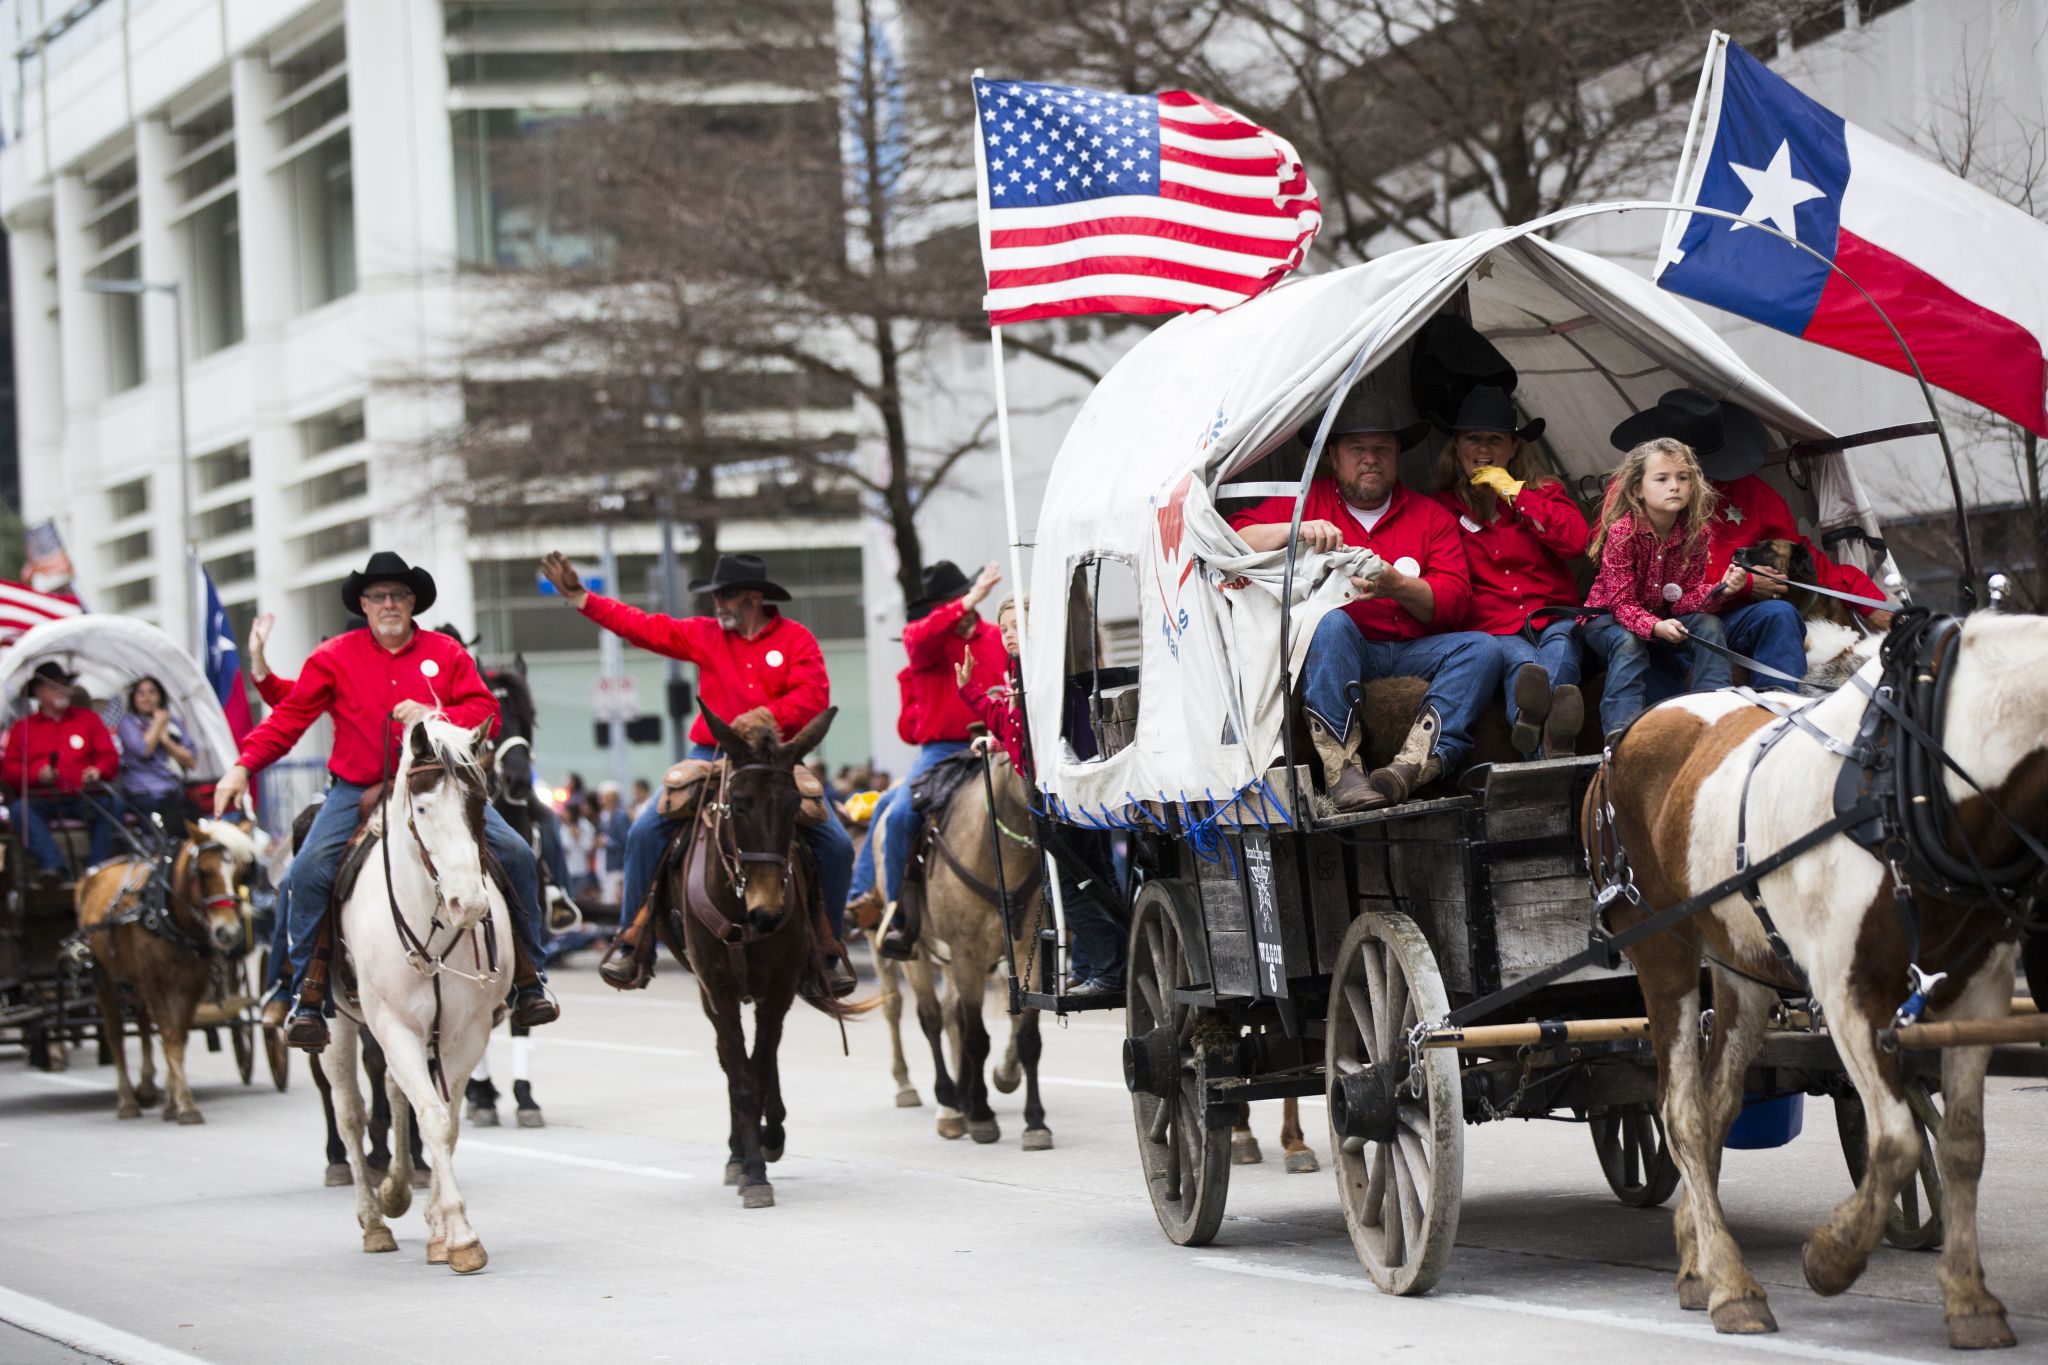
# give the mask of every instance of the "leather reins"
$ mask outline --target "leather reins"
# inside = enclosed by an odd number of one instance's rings
[[[792,876],[787,849],[782,855],[740,849],[731,825],[731,787],[734,776],[748,772],[769,772],[784,776],[795,790],[795,771],[770,764],[732,764],[730,759],[720,759],[717,791],[713,800],[706,802],[699,816],[700,840],[709,839],[709,853],[717,858],[725,875],[727,893],[740,902],[742,917],[735,919],[714,903],[713,889],[707,883],[698,888],[690,888],[686,871],[685,899],[698,923],[723,947],[742,1003],[749,999],[746,948],[781,931],[797,916],[787,905]],[[785,912],[781,921],[764,936],[745,916],[746,866],[751,865],[781,865],[785,878]],[[693,889],[701,889],[702,895],[691,894]]]

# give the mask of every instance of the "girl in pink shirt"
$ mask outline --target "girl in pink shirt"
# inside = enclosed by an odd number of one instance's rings
[[[1632,448],[1610,483],[1589,552],[1600,566],[1585,605],[1609,609],[1607,614],[1581,620],[1582,643],[1608,665],[1601,707],[1602,730],[1610,743],[1646,707],[1647,671],[1654,659],[1683,669],[1689,691],[1704,691],[1730,685],[1729,661],[1712,649],[1692,647],[1695,637],[1721,646],[1726,632],[1713,610],[1726,586],[1708,579],[1709,527],[1716,497],[1689,446],[1668,438],[1657,438]]]

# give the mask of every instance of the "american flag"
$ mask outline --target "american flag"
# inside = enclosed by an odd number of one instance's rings
[[[0,647],[10,643],[28,629],[45,621],[78,615],[84,610],[77,598],[67,593],[46,593],[12,580],[0,579]]]
[[[1047,84],[976,79],[977,163],[987,307],[992,325],[1096,312],[1157,313],[1227,308],[1265,291],[1298,265],[1321,224],[1320,203],[1294,150],[1284,138],[1185,90],[1138,96]]]

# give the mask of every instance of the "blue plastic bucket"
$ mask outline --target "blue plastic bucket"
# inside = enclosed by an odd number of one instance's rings
[[[1743,1109],[1731,1126],[1726,1143],[1726,1147],[1744,1150],[1770,1149],[1786,1145],[1799,1135],[1803,1126],[1803,1093],[1796,1093],[1774,1096],[1745,1096]]]

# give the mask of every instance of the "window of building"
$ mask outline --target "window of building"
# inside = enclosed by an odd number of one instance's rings
[[[140,275],[138,188],[135,162],[130,159],[88,182],[87,188],[86,244],[89,252],[82,271],[88,279],[132,281]],[[94,296],[102,323],[104,393],[120,393],[139,384],[144,376],[143,296],[139,294],[102,294]]]
[[[244,499],[200,512],[196,518],[198,535],[204,539],[214,539],[249,529],[253,524],[253,500]]]
[[[178,150],[170,178],[180,201],[171,218],[183,240],[187,267],[186,310],[193,354],[203,356],[240,342],[244,333],[237,184],[232,101],[224,99],[174,126]]]
[[[339,503],[363,496],[368,492],[368,462],[358,462],[307,480],[300,486],[301,513],[310,514]]]
[[[321,529],[303,538],[304,553],[309,562],[366,549],[370,538],[370,522],[366,519],[360,519]]]
[[[152,577],[145,576],[128,582],[113,585],[106,590],[105,599],[108,610],[119,613],[133,612],[154,605],[154,581]]]
[[[222,584],[253,579],[256,573],[256,561],[253,549],[203,561],[206,571],[217,587]]]
[[[244,442],[200,455],[194,462],[197,487],[203,492],[209,492],[251,478],[251,462],[249,445]]]
[[[108,544],[106,548],[109,561],[116,567],[129,565],[148,559],[153,551],[152,532],[144,530],[120,538]]]
[[[355,291],[357,276],[346,37],[339,27],[275,65],[284,88],[270,116],[285,147],[278,172],[283,178],[296,228],[299,269],[299,312],[309,311]]]
[[[452,114],[457,206],[458,249],[463,263],[521,268],[551,265],[570,268],[602,265],[613,249],[612,235],[597,222],[598,190],[566,137],[586,114],[575,109],[471,109]]]
[[[151,501],[150,479],[147,475],[110,488],[107,493],[109,499],[111,520],[118,521],[148,512]]]
[[[360,442],[366,438],[362,401],[358,399],[301,421],[298,424],[304,455],[311,456]]]

